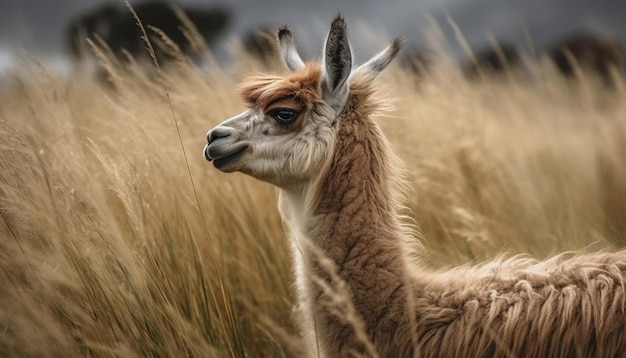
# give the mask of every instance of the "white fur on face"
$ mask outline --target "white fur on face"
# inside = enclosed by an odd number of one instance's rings
[[[205,155],[214,162],[217,168],[225,172],[240,171],[256,178],[273,184],[279,187],[291,187],[308,182],[321,172],[334,142],[336,124],[332,123],[337,113],[325,103],[314,103],[310,109],[302,111],[296,123],[286,126],[280,124],[257,108],[248,110],[223,122],[208,133],[209,143],[205,149]],[[239,148],[246,148],[242,154],[224,166],[219,166],[221,155],[235,152]]]

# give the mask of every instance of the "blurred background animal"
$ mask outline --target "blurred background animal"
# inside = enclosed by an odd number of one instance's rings
[[[613,83],[612,72],[619,74],[623,74],[624,70],[624,56],[622,47],[618,40],[614,38],[586,33],[575,33],[562,38],[554,43],[548,51],[549,56],[560,73],[567,77],[572,78],[576,77],[577,69],[583,72],[599,76],[601,80],[608,84]]]
[[[486,47],[474,52],[473,57],[463,66],[463,70],[466,75],[471,78],[475,78],[479,76],[486,76],[503,75],[512,71],[520,65],[520,55],[518,49],[513,43],[503,42],[497,45]]]
[[[66,42],[67,48],[74,62],[84,61],[90,51],[86,39],[90,39],[98,45],[99,39],[107,45],[116,58],[123,59],[124,51],[136,58],[148,56],[145,50],[145,43],[141,36],[141,32],[136,20],[126,7],[107,4],[79,16],[72,20],[66,30]],[[184,15],[183,19],[175,10],[174,5],[164,1],[145,1],[133,5],[134,10],[141,21],[153,43],[160,44],[164,41],[150,26],[163,32],[171,42],[177,46],[183,54],[193,59],[202,55],[192,44],[185,32],[184,16],[187,18],[201,36],[204,42],[210,47],[219,35],[225,31],[230,23],[231,17],[229,10],[223,7],[180,7]],[[167,62],[174,57],[162,46],[155,46],[156,58],[161,62]]]

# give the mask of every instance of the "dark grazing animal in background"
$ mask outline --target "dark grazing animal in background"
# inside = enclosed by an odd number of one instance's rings
[[[271,67],[279,62],[277,61],[279,53],[275,32],[268,26],[263,26],[256,29],[250,30],[245,33],[242,38],[243,45],[246,52],[261,63],[264,67]]]
[[[70,55],[74,61],[84,60],[89,52],[87,38],[94,40],[98,36],[108,45],[117,58],[122,59],[124,50],[134,57],[141,57],[147,55],[145,42],[141,38],[141,32],[134,17],[126,7],[111,5],[104,5],[89,12],[81,15],[70,22],[66,29],[66,44]],[[197,53],[183,32],[183,24],[170,3],[162,1],[147,1],[132,5],[134,9],[152,40],[158,44],[160,37],[147,27],[150,26],[157,28],[165,33],[180,49],[186,55],[193,58],[202,55]],[[229,11],[225,8],[199,8],[185,7],[181,9],[197,29],[207,45],[211,46],[214,41],[228,26],[231,16]],[[172,58],[164,51],[155,45],[156,56],[159,60],[165,62]]]
[[[500,75],[509,73],[519,65],[520,61],[520,55],[516,46],[510,43],[501,43],[496,46],[492,46],[479,50],[474,53],[474,58],[464,65],[463,70],[466,75],[471,78],[475,78],[481,76],[487,76]]]
[[[617,39],[608,37],[582,33],[567,36],[554,43],[548,51],[549,56],[559,71],[567,77],[575,78],[577,68],[581,71],[596,75],[608,85],[613,84],[613,77],[612,72],[619,74],[623,74],[624,70],[624,55],[621,45]]]

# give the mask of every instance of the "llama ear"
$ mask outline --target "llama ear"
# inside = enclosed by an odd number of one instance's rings
[[[396,38],[383,50],[373,57],[368,61],[360,66],[355,70],[355,73],[364,73],[374,78],[384,70],[397,56],[404,44],[404,39]]]
[[[332,22],[330,29],[324,48],[324,67],[325,71],[323,79],[323,84],[322,91],[323,98],[335,108],[342,108],[347,99],[349,90],[348,79],[352,66],[352,57],[350,45],[347,37],[345,20],[341,15],[337,15]]]
[[[296,47],[291,30],[288,27],[284,26],[279,29],[278,33],[278,37],[280,48],[281,53],[284,61],[289,70],[293,71],[301,69],[305,67],[305,65],[298,53]]]

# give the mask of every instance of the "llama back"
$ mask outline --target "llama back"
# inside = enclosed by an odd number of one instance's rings
[[[415,303],[417,316],[416,321],[420,355],[427,357],[453,356],[492,357],[496,356],[545,357],[617,357],[626,353],[626,283],[626,250],[615,253],[575,254],[563,254],[541,262],[526,258],[498,259],[477,267],[461,267],[448,272],[431,275],[427,284],[419,286]]]

